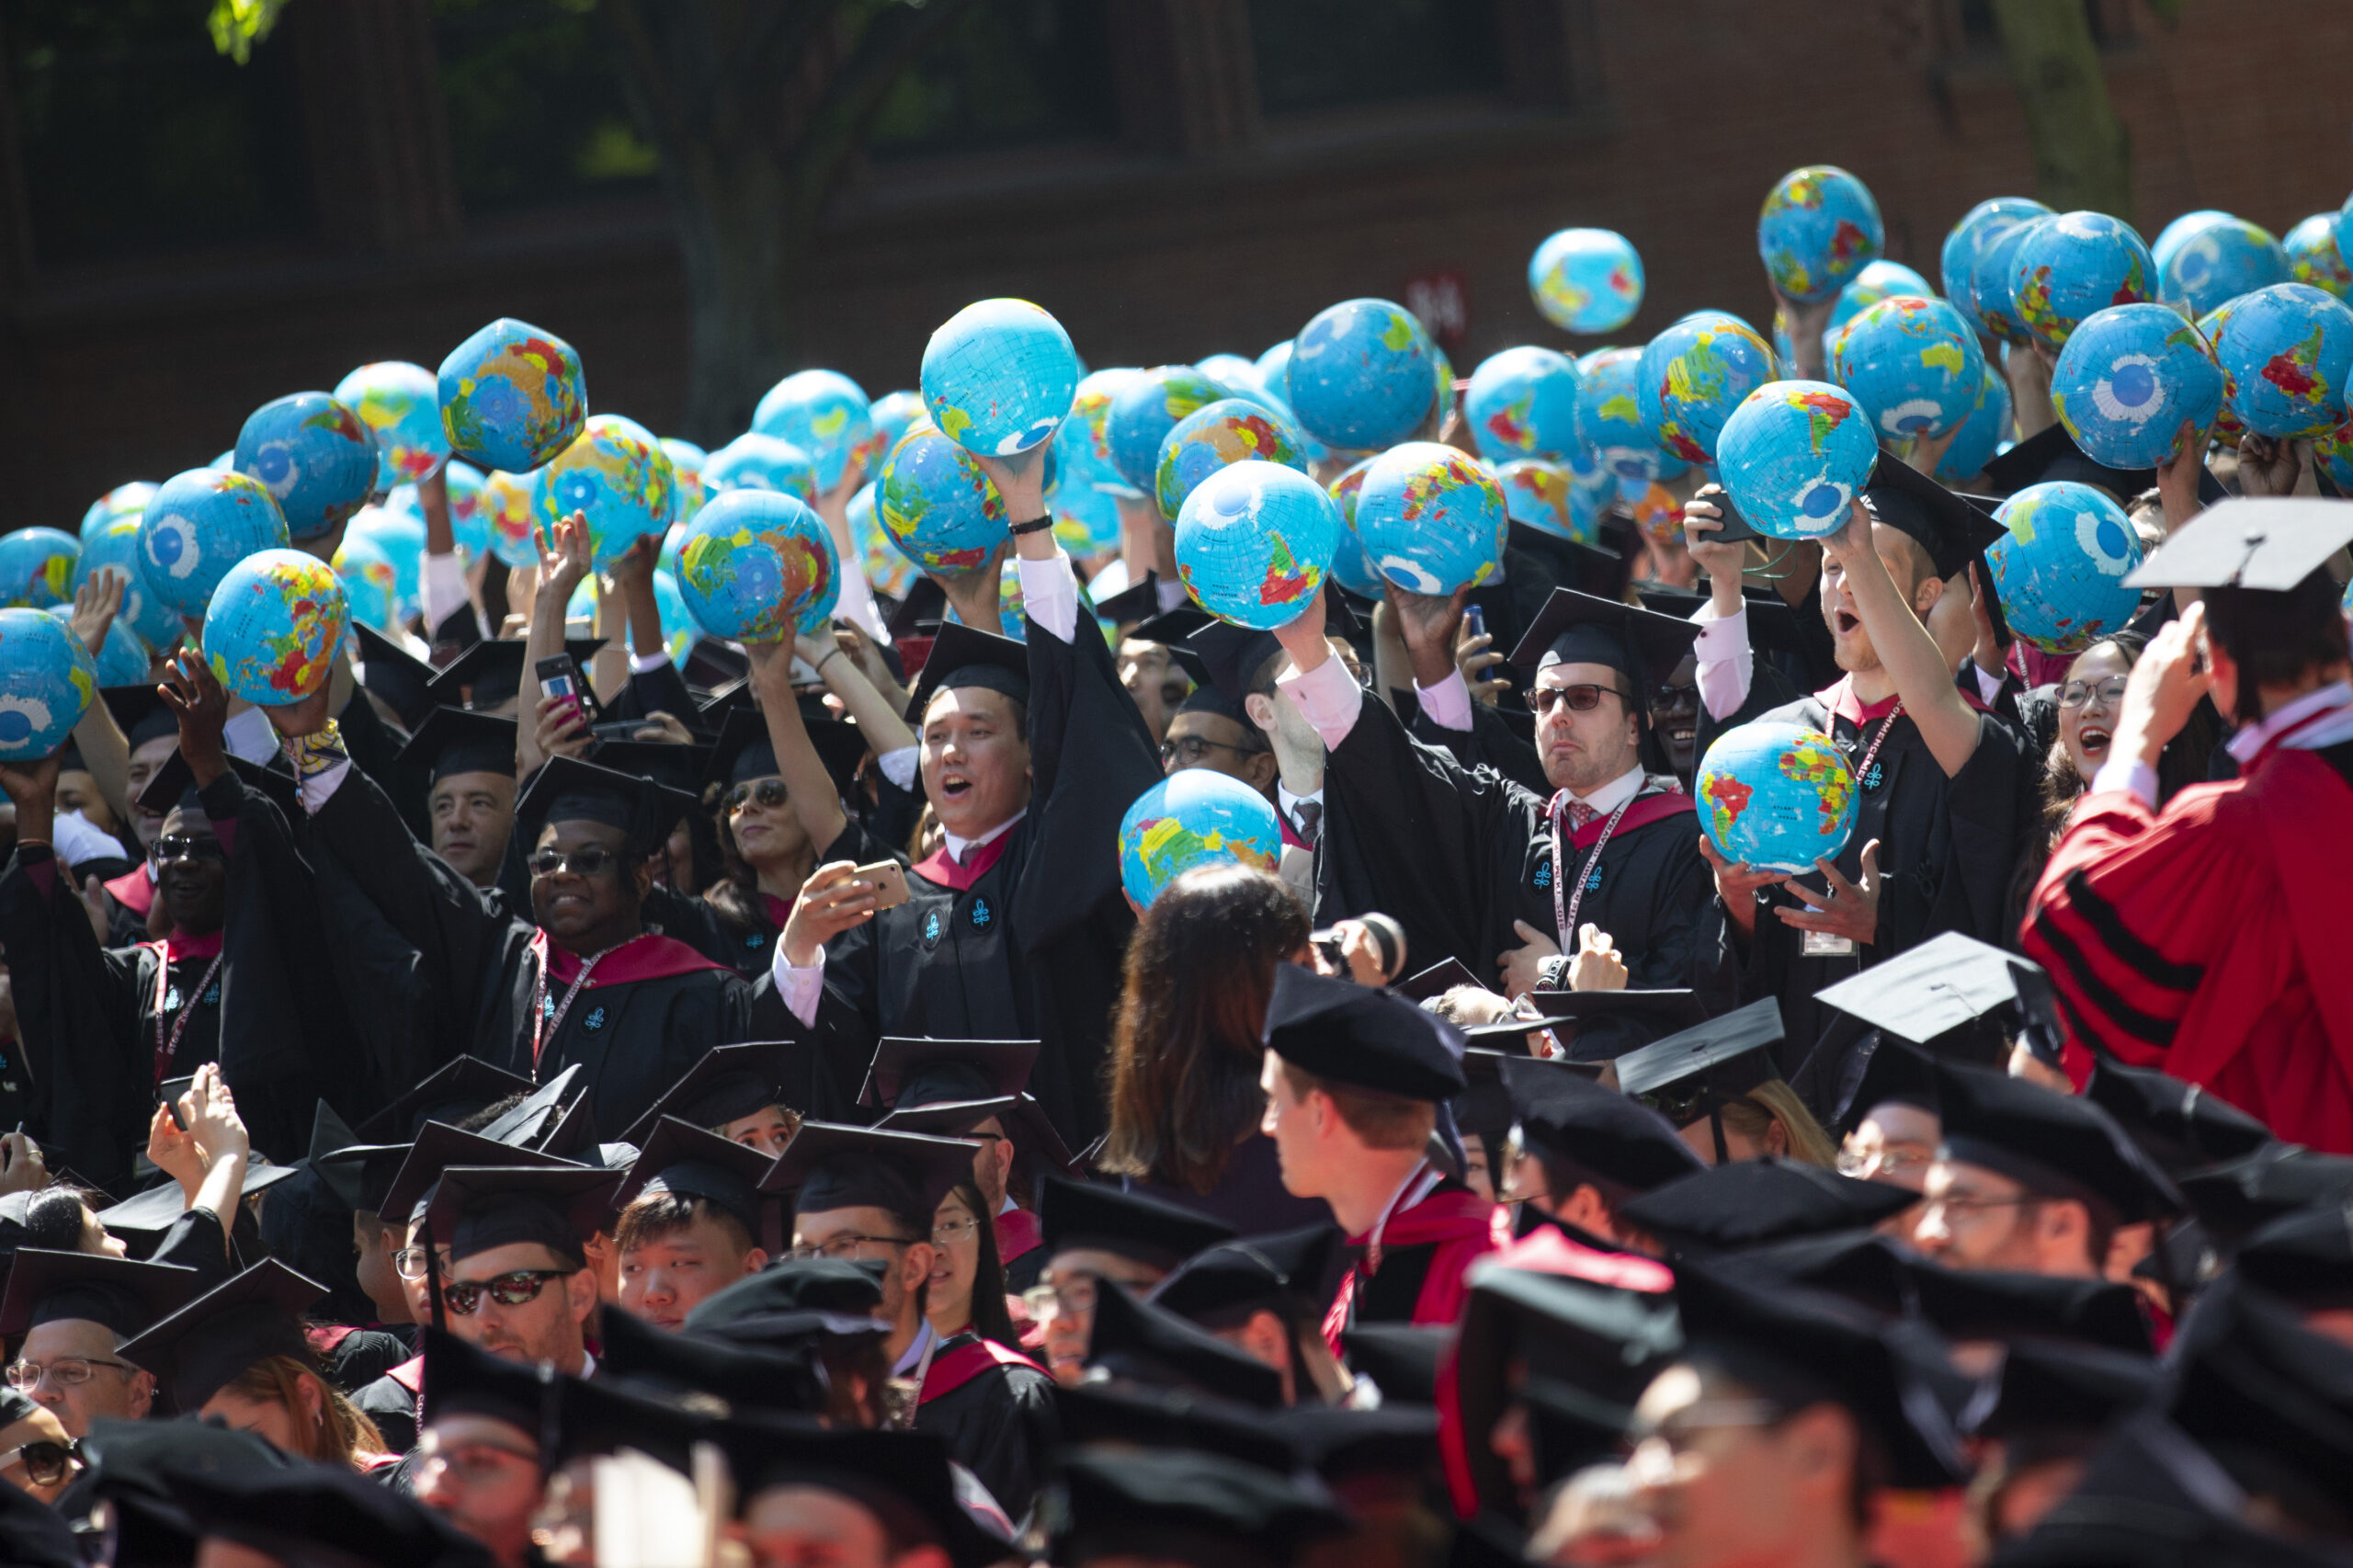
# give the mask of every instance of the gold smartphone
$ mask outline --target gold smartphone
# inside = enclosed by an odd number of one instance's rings
[[[856,879],[872,883],[876,890],[876,910],[880,911],[906,903],[910,896],[903,866],[894,859],[857,867],[854,872]]]

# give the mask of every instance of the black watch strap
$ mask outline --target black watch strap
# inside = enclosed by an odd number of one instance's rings
[[[1018,537],[1032,534],[1051,528],[1054,521],[1051,515],[1043,515],[1032,520],[1009,525],[1008,531],[1012,536]]]

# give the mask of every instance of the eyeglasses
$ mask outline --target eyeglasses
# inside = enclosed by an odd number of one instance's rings
[[[16,1449],[0,1452],[0,1470],[16,1463],[22,1463],[29,1480],[36,1485],[52,1485],[63,1480],[79,1457],[79,1443],[67,1445],[43,1439],[27,1443]]]
[[[1636,1449],[1649,1442],[1662,1443],[1673,1455],[1689,1451],[1703,1432],[1721,1429],[1768,1427],[1779,1424],[1785,1416],[1781,1409],[1771,1402],[1760,1399],[1697,1400],[1653,1422],[1637,1423],[1629,1433],[1630,1440]]]
[[[2073,710],[2088,706],[2096,697],[2102,707],[2114,708],[2120,706],[2126,694],[2128,683],[2124,678],[2114,678],[2093,686],[2079,682],[2069,682],[2063,687],[2059,696],[2059,704],[2062,709]]]
[[[1039,1285],[1023,1291],[1020,1298],[1031,1321],[1040,1323],[1059,1315],[1079,1315],[1092,1313],[1097,1303],[1097,1288],[1094,1279],[1081,1278],[1061,1286]]]
[[[521,1463],[539,1469],[540,1458],[534,1452],[485,1442],[464,1442],[444,1446],[438,1444],[430,1431],[421,1440],[418,1470],[421,1481],[443,1473],[453,1474],[461,1484],[481,1484],[499,1478],[509,1463]]]
[[[1158,750],[1163,764],[1178,759],[1188,766],[1199,765],[1206,760],[1208,752],[1212,749],[1232,752],[1244,756],[1258,755],[1265,747],[1237,746],[1222,743],[1216,743],[1199,736],[1183,736],[1164,741]]]
[[[1696,710],[1699,703],[1699,696],[1696,685],[1663,685],[1653,688],[1650,699],[1652,710],[1678,710],[1688,709]]]
[[[978,1228],[978,1222],[970,1218],[937,1221],[934,1226],[931,1238],[935,1244],[943,1246],[960,1244],[974,1235]]]
[[[226,852],[217,836],[175,834],[165,835],[157,839],[150,854],[153,863],[160,866],[176,860],[225,861]]]
[[[549,1279],[570,1277],[577,1269],[516,1269],[483,1281],[459,1281],[447,1284],[441,1288],[441,1298],[449,1311],[463,1317],[475,1312],[485,1292],[498,1306],[518,1307],[539,1298]]]
[[[787,1257],[801,1261],[821,1258],[846,1260],[854,1258],[860,1247],[867,1244],[901,1247],[915,1244],[914,1239],[845,1233],[835,1235],[820,1244],[796,1245],[788,1251]]]
[[[75,1387],[88,1382],[98,1367],[109,1367],[126,1374],[134,1373],[139,1369],[126,1362],[95,1358],[66,1357],[45,1364],[19,1359],[9,1364],[6,1370],[6,1381],[11,1387],[20,1392],[28,1392],[40,1386],[45,1379],[62,1387]]]
[[[598,845],[587,845],[564,852],[551,848],[539,849],[529,858],[529,868],[535,876],[551,876],[566,871],[585,879],[600,877],[617,870],[620,858],[612,850]]]
[[[413,1281],[425,1279],[428,1273],[426,1249],[417,1247],[409,1247],[396,1250],[391,1257],[397,1275],[404,1279]]]
[[[733,786],[723,798],[723,808],[731,813],[740,812],[755,801],[764,809],[774,810],[784,808],[789,801],[789,792],[783,781],[778,778],[765,778],[755,782],[747,782]]]
[[[1841,1149],[1834,1165],[1839,1174],[1854,1179],[1870,1179],[1876,1176],[1883,1176],[1925,1166],[1932,1162],[1932,1156],[1920,1152],[1897,1148],[1863,1152]]]
[[[1572,712],[1586,712],[1597,709],[1604,693],[1626,699],[1628,694],[1612,687],[1590,684],[1579,684],[1558,687],[1537,686],[1530,695],[1530,705],[1536,716],[1540,718],[1549,714],[1555,706],[1564,702]]]

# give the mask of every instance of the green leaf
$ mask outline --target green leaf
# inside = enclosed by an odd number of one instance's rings
[[[254,47],[268,36],[290,0],[214,0],[207,25],[217,52],[232,57],[240,66],[249,62]]]

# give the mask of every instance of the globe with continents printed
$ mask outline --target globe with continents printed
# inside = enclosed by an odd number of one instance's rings
[[[799,444],[777,437],[748,431],[708,454],[699,472],[706,499],[736,488],[766,489],[792,495],[813,506],[818,495],[815,463]]]
[[[98,687],[94,661],[76,636],[56,617],[27,607],[0,609],[0,761],[21,762],[50,756],[64,744],[96,697]]]
[[[924,352],[919,378],[926,407],[941,433],[973,452],[1001,457],[1022,452],[1050,438],[1070,410],[1081,372],[1077,355],[1066,332],[1051,314],[1030,301],[1002,297],[968,305],[934,331]]]
[[[242,426],[234,450],[234,469],[264,485],[275,500],[293,540],[324,536],[355,514],[379,485],[379,462],[374,435],[349,407],[324,392],[311,392],[281,396],[256,410]]]
[[[472,561],[489,549],[490,526],[481,508],[482,490],[485,476],[472,465],[453,458],[443,470],[454,543]]]
[[[572,444],[587,417],[587,402],[579,357],[569,343],[540,328],[511,318],[501,318],[483,327],[450,352],[438,368],[438,389],[444,431],[452,451],[483,468],[524,472],[541,467]]]
[[[1855,176],[1833,165],[1813,165],[1793,170],[1773,185],[1762,207],[1757,226],[1758,255],[1779,294],[1802,303],[1831,297],[1884,248],[1884,226],[1872,193]]]
[[[1181,769],[1147,790],[1126,812],[1117,835],[1123,889],[1139,907],[1146,906],[1176,877],[1197,867],[1238,864],[1271,873],[1279,865],[1282,849],[1280,828],[1272,805],[1256,789],[1207,767]]]
[[[2228,410],[2247,430],[2266,437],[2300,438],[2321,435],[2341,424],[2347,413],[2347,378],[2353,371],[2353,307],[2323,290],[2290,281],[2262,289],[2230,301],[2200,323],[2225,374]]]
[[[1980,399],[1985,365],[1975,330],[1949,301],[1897,294],[1869,307],[1831,337],[1831,377],[1862,404],[1881,437],[1894,440],[1946,434],[1959,426]]]
[[[1510,520],[1558,538],[1590,545],[1599,543],[1597,513],[1590,505],[1583,505],[1573,473],[1563,465],[1530,459],[1503,463],[1495,472],[1505,495],[1506,512]]]
[[[916,566],[893,545],[881,520],[879,507],[880,479],[866,483],[847,505],[847,517],[869,585],[874,593],[903,600],[918,574]]]
[[[878,508],[886,532],[904,555],[926,571],[968,570],[983,563],[1006,535],[1005,504],[994,483],[970,453],[925,421],[915,424],[884,461]]]
[[[679,585],[693,619],[714,637],[754,642],[774,642],[822,627],[833,610],[839,590],[839,568],[827,528],[821,517],[797,498],[769,491],[736,490],[716,496],[688,528],[679,551]]]
[[[920,392],[908,390],[898,390],[882,394],[870,405],[870,417],[875,432],[873,449],[876,460],[894,449],[915,421],[927,418]]]
[[[180,474],[165,483],[141,517],[139,568],[149,594],[179,616],[202,617],[217,584],[231,566],[254,551],[290,544],[288,525],[270,492],[259,481],[236,472],[199,468]]]
[[[1499,577],[1509,519],[1502,486],[1487,465],[1449,445],[1407,441],[1376,456],[1367,471],[1355,507],[1355,530],[1373,563],[1388,582],[1416,595],[1446,595],[1465,585],[1478,585]]]
[[[46,609],[65,603],[70,598],[72,579],[83,547],[78,538],[56,528],[35,527],[16,529],[0,536],[0,605]]]
[[[1866,414],[1847,392],[1824,381],[1774,381],[1751,393],[1726,423],[1718,443],[1718,468],[1723,483],[1742,517],[1760,532],[1784,539],[1818,539],[1836,532],[1847,523],[1850,504],[1879,460],[1880,450]]]
[[[153,659],[147,645],[125,619],[119,617],[108,629],[106,638],[93,655],[99,687],[145,684]],[[70,624],[74,608],[69,603],[50,607],[45,612]]]
[[[661,449],[670,457],[677,487],[677,501],[674,511],[673,525],[690,521],[708,498],[710,492],[702,477],[702,470],[710,456],[705,449],[680,437],[660,437]]]
[[[1980,309],[1974,294],[1975,271],[1980,255],[1998,236],[2029,218],[2051,215],[2050,208],[2030,199],[2003,197],[1979,201],[1949,230],[1940,252],[1940,276],[1943,294],[1975,321]]]
[[[1695,775],[1693,790],[1704,832],[1725,859],[1757,869],[1796,873],[1813,870],[1816,858],[1834,859],[1846,845],[1857,817],[1857,781],[1850,764],[1829,735],[1792,722],[1768,720],[1735,726],[1710,745]]]
[[[488,522],[488,549],[496,558],[511,569],[536,563],[536,475],[494,471],[484,475],[479,500],[480,510]]]
[[[309,697],[327,679],[337,647],[347,631],[347,606],[342,583],[335,567],[306,552],[284,548],[259,551],[238,562],[222,580],[204,616],[203,648],[214,676],[231,695],[262,706],[284,706]]]
[[[1575,418],[1580,377],[1574,360],[1553,349],[1531,345],[1502,350],[1481,362],[1463,389],[1463,416],[1482,457],[1497,464],[1529,459],[1556,461],[1576,445]]]
[[[1104,416],[1104,445],[1113,468],[1133,494],[1141,495],[1154,490],[1160,449],[1167,434],[1180,420],[1226,395],[1211,378],[1190,365],[1169,365],[1141,370],[1113,388]]]
[[[1528,280],[1532,301],[1549,322],[1571,333],[1596,334],[1617,330],[1634,316],[1643,298],[1645,277],[1640,256],[1631,243],[1616,232],[1595,228],[1574,228],[1558,231],[1540,243],[1529,258]]]
[[[1325,486],[1343,528],[1337,538],[1328,574],[1329,580],[1358,598],[1379,601],[1385,596],[1384,581],[1356,529],[1356,508],[1366,476],[1375,459],[1366,457],[1349,467]]]
[[[1644,422],[1638,388],[1643,350],[1614,347],[1586,356],[1579,363],[1581,377],[1575,426],[1579,439],[1604,469],[1619,478],[1649,482],[1673,478],[1686,471],[1688,461],[1663,449]]]
[[[401,608],[396,565],[379,542],[369,537],[347,535],[339,543],[330,562],[344,585],[347,612],[351,621],[390,632],[397,624]]]
[[[2290,256],[2279,241],[2262,227],[2233,216],[2205,222],[2187,236],[2159,266],[2158,297],[2193,320],[2222,303],[2259,288],[2290,280],[2294,275]]]
[[[1406,439],[1428,418],[1438,399],[1438,348],[1417,318],[1404,307],[1385,300],[1365,298],[1343,301],[1321,311],[1299,332],[1286,373],[1290,405],[1303,431],[1335,449],[1372,451]]]
[[[85,539],[102,527],[126,518],[135,521],[160,486],[153,482],[138,481],[116,486],[101,496],[86,509],[78,528],[79,534]],[[214,467],[233,467],[233,460],[228,464],[214,463]]]
[[[2013,257],[2011,279],[2014,308],[2037,344],[2056,352],[2082,320],[2107,307],[2154,299],[2157,289],[2156,268],[2139,235],[2120,220],[2094,211],[2071,211],[2039,221],[2029,227]]]
[[[1234,624],[1267,631],[1295,619],[1315,596],[1334,555],[1343,526],[1329,494],[1303,471],[1253,459],[1219,469],[1188,495],[1175,522],[1175,549],[1180,578],[1192,597],[1215,616]]]
[[[2069,338],[2052,374],[2052,398],[2058,417],[2080,449],[2097,462],[2120,469],[2147,469],[2170,461],[2179,446],[2185,422],[2203,438],[2221,409],[2224,379],[2218,360],[2198,330],[2169,305],[2143,302],[2113,307],[2090,315]]]
[[[361,365],[340,381],[332,394],[369,428],[375,439],[378,460],[376,489],[381,491],[426,478],[450,457],[450,447],[441,423],[437,377],[421,366],[398,360]]]
[[[672,462],[655,437],[635,422],[616,415],[590,415],[574,442],[547,464],[538,486],[539,521],[551,541],[553,525],[577,512],[585,517],[597,570],[608,570],[644,534],[661,535],[668,528],[676,506],[676,485]]]
[[[2031,646],[2050,653],[2074,653],[2124,626],[2139,609],[2141,595],[2123,581],[2143,559],[2138,539],[2122,509],[2103,492],[2089,485],[2069,482],[2048,482],[2026,487],[2005,500],[1993,516],[2006,530],[1985,553],[2010,629]]]
[[[77,591],[99,572],[111,569],[123,580],[122,597],[118,615],[118,622],[127,622],[142,640],[155,647],[165,646],[183,631],[178,618],[168,607],[147,591],[139,565],[140,521],[136,515],[110,523],[85,538],[74,571],[73,588]]]
[[[849,463],[868,461],[874,454],[875,433],[870,401],[857,383],[837,371],[810,369],[786,377],[762,397],[754,413],[752,427],[756,432],[792,442],[809,454],[814,465],[819,490],[828,493],[839,485]]]
[[[1750,392],[1776,378],[1774,351],[1750,325],[1727,312],[1706,311],[1688,315],[1669,326],[1642,350],[1636,368],[1636,396],[1643,424],[1657,445],[1687,463],[1712,463],[1716,439],[1725,421]]]
[[[2323,289],[2341,298],[2353,289],[2353,268],[2348,268],[2336,240],[2336,213],[2318,213],[2302,220],[2282,237],[2281,244],[2290,261],[2291,279]]]
[[[2008,385],[1995,359],[1986,359],[1979,399],[1952,437],[1935,477],[1950,484],[1967,481],[1982,472],[2009,435],[2012,424],[2012,400]]]
[[[1163,517],[1174,522],[1187,497],[1206,479],[1231,464],[1253,460],[1279,463],[1305,474],[1309,466],[1298,434],[1286,417],[1249,400],[1230,397],[1205,406],[1175,425],[1164,439],[1155,476],[1156,499]]]

